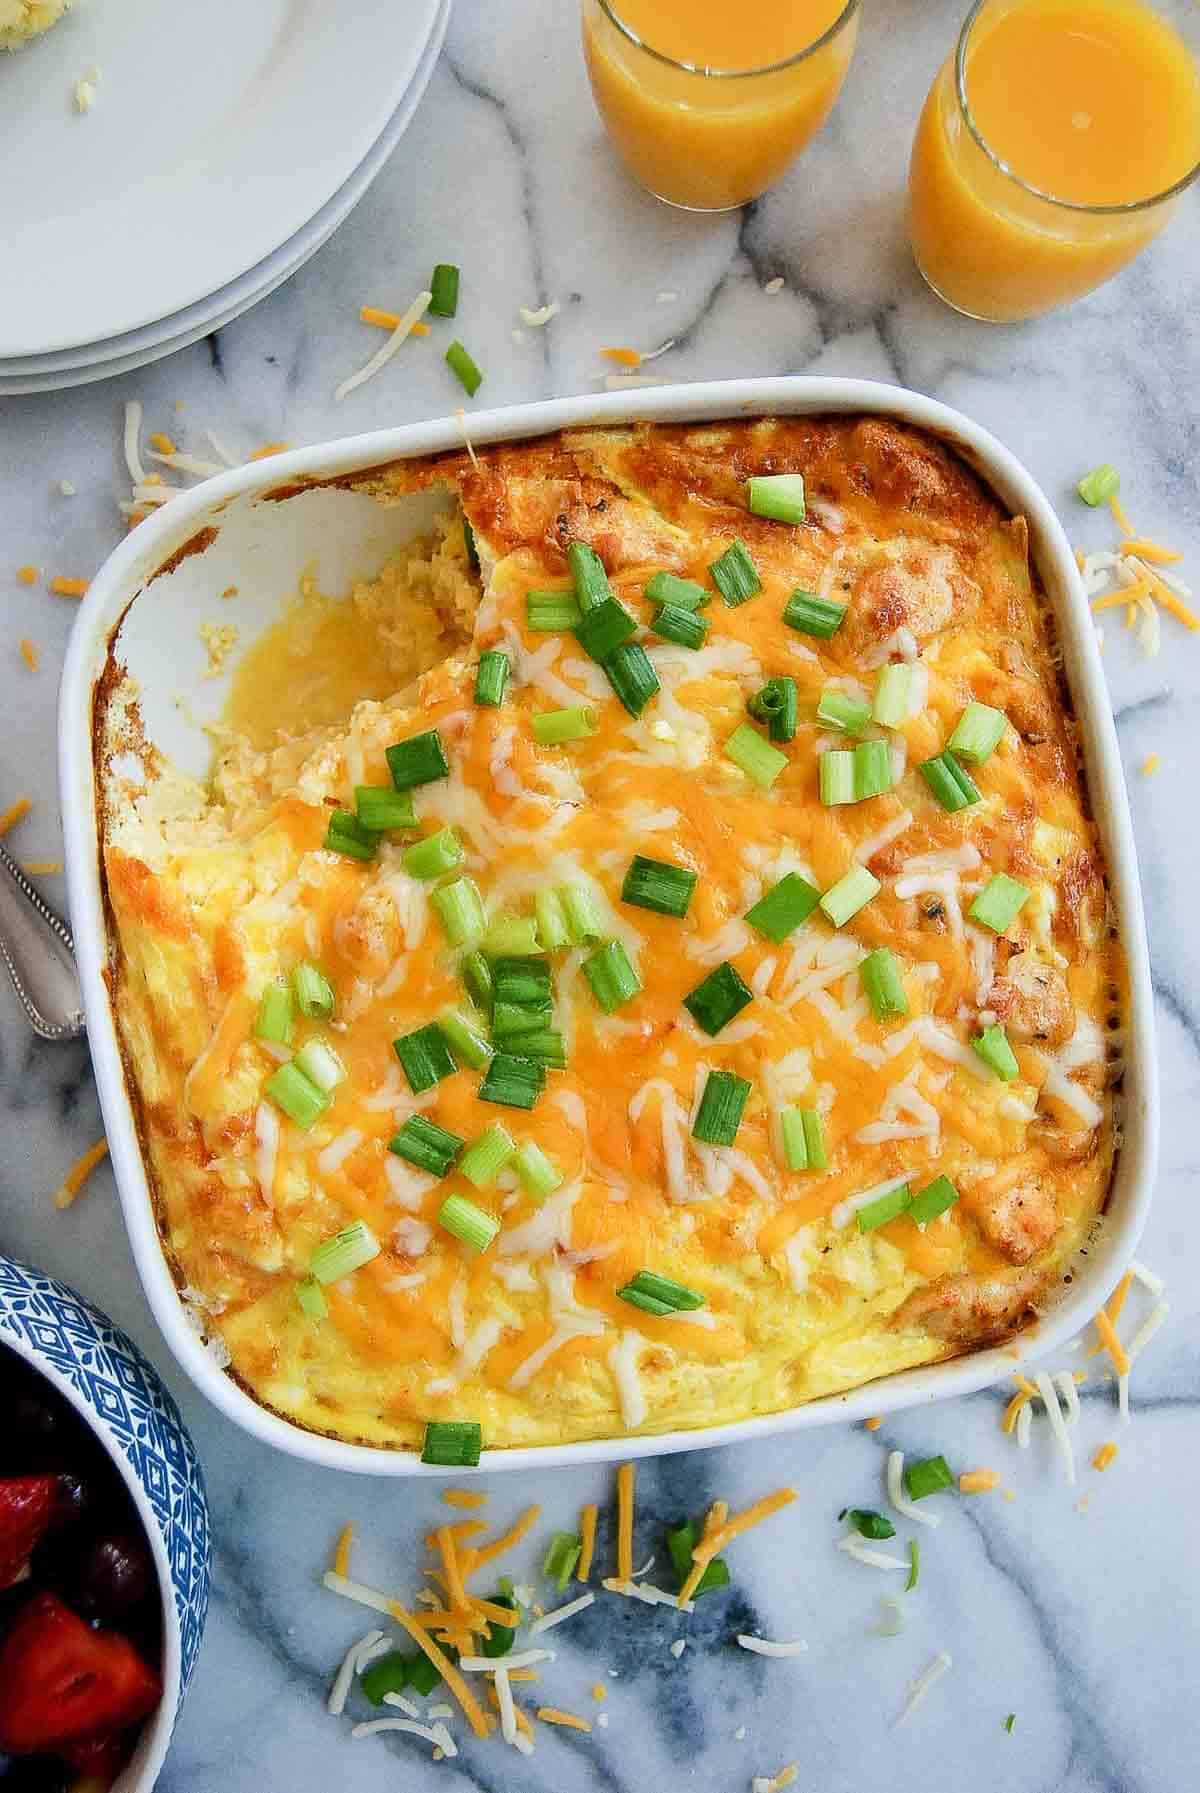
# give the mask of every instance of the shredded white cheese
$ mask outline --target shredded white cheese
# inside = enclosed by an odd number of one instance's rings
[[[836,1547],[866,1565],[885,1570],[898,1570],[908,1572],[911,1566],[909,1562],[882,1551],[874,1550],[856,1534],[848,1534],[838,1540]]]
[[[432,292],[420,292],[400,318],[396,327],[381,347],[362,368],[342,382],[335,390],[335,400],[340,402],[351,392],[375,376],[392,358],[410,334],[414,324],[422,318],[432,299]]]
[[[538,1635],[554,1627],[589,1607],[595,1601],[595,1594],[590,1591],[566,1603],[535,1619],[529,1626],[529,1635]]]
[[[789,1658],[798,1656],[807,1652],[808,1646],[805,1640],[775,1641],[745,1634],[737,1634],[736,1642],[741,1648],[755,1654],[773,1658]]]
[[[938,1653],[928,1667],[912,1684],[908,1700],[897,1722],[902,1724],[935,1684],[953,1665],[953,1659],[949,1653],[944,1651]]]
[[[327,1709],[332,1716],[342,1716],[355,1675],[358,1673],[363,1652],[383,1639],[383,1632],[377,1629],[369,1632],[350,1646],[337,1672],[328,1698]]]
[[[609,1353],[608,1362],[616,1383],[621,1405],[623,1422],[627,1429],[632,1430],[641,1426],[646,1418],[647,1408],[638,1372],[638,1361],[645,1342],[643,1336],[630,1329],[624,1332],[619,1341]]]
[[[906,1517],[931,1528],[937,1528],[942,1520],[936,1512],[926,1511],[908,1498],[904,1490],[903,1481],[904,1452],[897,1450],[889,1453],[887,1461],[886,1477],[889,1502],[895,1509]]]

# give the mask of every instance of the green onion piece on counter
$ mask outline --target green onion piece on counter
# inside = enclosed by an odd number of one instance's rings
[[[420,1696],[427,1697],[440,1682],[442,1677],[424,1653],[417,1653],[411,1658],[408,1675],[408,1686]],[[457,1662],[457,1653],[450,1645],[442,1645],[442,1651],[453,1662]],[[423,1454],[422,1461],[439,1462],[438,1458],[426,1458]],[[474,1466],[469,1461],[454,1466]]]
[[[684,1586],[693,1568],[693,1554],[698,1540],[695,1526],[688,1520],[666,1531],[666,1541],[679,1589]],[[730,1584],[729,1570],[723,1558],[717,1557],[710,1561],[694,1591],[693,1599]]]
[[[795,525],[804,521],[806,514],[804,477],[797,473],[750,477],[747,483],[747,499],[749,511],[756,516]]]
[[[330,1105],[330,1095],[312,1082],[296,1065],[293,1060],[278,1067],[264,1086],[264,1095],[301,1129],[308,1130]]]
[[[857,1532],[863,1537],[878,1541],[889,1539],[895,1536],[895,1527],[886,1516],[874,1510],[849,1508],[840,1516]]]
[[[854,801],[864,801],[889,791],[894,783],[890,748],[885,740],[872,739],[858,742],[852,750],[853,758]]]
[[[523,1188],[539,1204],[563,1184],[564,1177],[557,1167],[534,1141],[524,1141],[516,1150],[513,1159],[513,1167]]]
[[[515,1143],[502,1125],[496,1123],[491,1125],[467,1147],[458,1165],[458,1172],[478,1190],[491,1186],[499,1174],[512,1159],[516,1150]]]
[[[567,1062],[565,1037],[560,1030],[546,1027],[521,1035],[508,1043],[511,1050],[550,1069],[565,1069]]]
[[[629,641],[621,645],[602,663],[605,674],[616,695],[628,713],[635,717],[640,717],[650,699],[658,693],[661,687],[653,665],[641,643]]]
[[[293,997],[288,984],[283,978],[276,978],[267,984],[261,994],[253,1033],[257,1039],[286,1046],[291,1040],[293,1024]]]
[[[572,942],[576,945],[595,945],[603,936],[603,915],[595,891],[588,885],[578,881],[560,886],[557,893]]]
[[[313,1039],[297,1052],[290,1064],[320,1090],[328,1094],[346,1079],[347,1071],[337,1055],[323,1040]]]
[[[425,881],[430,881],[455,868],[464,859],[464,850],[453,829],[443,828],[404,849],[401,858],[403,869],[409,876]]]
[[[581,965],[595,1000],[604,1013],[611,1014],[638,994],[643,987],[641,978],[629,959],[625,947],[619,940],[609,939]]]
[[[441,779],[449,775],[449,765],[439,731],[435,728],[390,746],[385,755],[394,786],[397,791],[406,791]]]
[[[581,611],[585,612],[598,607],[613,596],[602,560],[591,546],[580,541],[574,541],[569,546],[567,556],[576,598]]]
[[[478,1092],[479,1099],[501,1105],[531,1110],[545,1087],[545,1068],[541,1064],[510,1053],[497,1052],[492,1059]]]
[[[322,844],[324,848],[361,861],[368,861],[375,857],[378,844],[378,834],[364,827],[353,812],[334,808],[328,815],[326,834]]]
[[[841,927],[863,908],[881,890],[881,883],[863,866],[856,866],[822,895],[820,907],[835,927]]]
[[[474,1251],[481,1252],[488,1248],[500,1230],[499,1220],[462,1195],[452,1194],[443,1201],[437,1215],[438,1223]]]
[[[1004,1728],[1007,1734],[1011,1734],[1014,1728],[1016,1715],[1015,1713],[1009,1713],[1004,1722]]]
[[[534,908],[537,933],[542,950],[549,952],[558,950],[568,945],[571,938],[558,892],[548,887],[539,889],[534,895]]]
[[[910,662],[886,664],[879,671],[872,709],[873,719],[882,726],[897,729],[907,717],[913,686],[913,667]]]
[[[726,1146],[734,1143],[751,1089],[750,1083],[729,1072],[710,1069],[692,1131],[693,1137],[707,1144]]]
[[[880,947],[871,952],[859,965],[860,980],[876,1021],[884,1021],[906,1014],[909,1006],[901,979],[897,959],[887,947]]]
[[[627,871],[622,885],[621,900],[625,903],[678,919],[686,915],[697,881],[697,873],[687,868],[639,855],[634,857]]]
[[[822,1119],[818,1111],[791,1106],[781,1109],[779,1117],[785,1162],[792,1172],[819,1170],[827,1168]]]
[[[493,1050],[476,1015],[465,1016],[460,1010],[446,1009],[438,1017],[438,1025],[460,1063],[470,1069],[482,1069],[490,1060]]]
[[[651,625],[652,631],[663,639],[690,650],[698,650],[703,646],[710,629],[709,620],[689,610],[666,605],[658,609]]]
[[[459,268],[452,264],[436,264],[430,282],[431,298],[428,310],[431,315],[447,318],[456,316],[460,274]]]
[[[513,1613],[514,1626],[504,1626],[490,1620],[480,1640],[481,1654],[489,1658],[501,1658],[511,1651],[516,1635],[516,1627],[519,1620],[519,1609],[513,1594],[501,1590],[490,1597],[492,1603],[505,1607]]]
[[[581,705],[535,714],[532,720],[532,729],[535,740],[542,745],[561,745],[595,734],[598,721],[596,711],[589,706]]]
[[[466,954],[460,964],[460,975],[467,993],[485,1013],[490,1013],[493,997],[493,979],[490,963],[482,952],[476,950]]]
[[[819,795],[822,805],[831,806],[853,803],[855,799],[855,763],[853,750],[845,749],[823,751],[818,757]]]
[[[311,1275],[300,1280],[296,1286],[297,1301],[303,1313],[310,1319],[319,1320],[325,1317],[328,1311],[328,1305],[320,1283]]]
[[[818,720],[847,734],[861,734],[871,721],[871,707],[839,690],[826,689],[822,694],[816,712]]]
[[[753,993],[746,985],[733,965],[727,961],[717,967],[683,999],[683,1004],[702,1031],[712,1037],[720,1033],[725,1026],[753,1000]]]
[[[391,786],[355,786],[355,814],[363,828],[376,833],[416,828],[417,821],[411,793],[397,791]]]
[[[954,1486],[954,1477],[943,1455],[938,1455],[928,1459],[906,1464],[903,1477],[905,1488],[910,1498],[915,1501]]]
[[[908,1544],[910,1564],[909,1574],[905,1586],[905,1591],[914,1591],[919,1583],[920,1563],[919,1542],[913,1537]]]
[[[911,1204],[911,1189],[906,1182],[884,1192],[875,1199],[859,1208],[856,1213],[856,1220],[860,1232],[865,1233],[875,1230],[904,1214]]]
[[[442,1079],[453,1074],[456,1067],[445,1037],[436,1023],[427,1025],[393,1041],[393,1048],[414,1094],[419,1094],[435,1085]]]
[[[948,741],[948,747],[958,759],[976,765],[984,763],[996,749],[1005,732],[1008,719],[1003,711],[972,700],[967,705]]]
[[[351,1274],[379,1255],[381,1246],[365,1222],[360,1219],[354,1221],[318,1245],[313,1251],[310,1262],[310,1273],[321,1284],[334,1283]]]
[[[414,1657],[398,1651],[392,1651],[370,1663],[360,1676],[359,1684],[364,1695],[371,1704],[381,1706],[386,1694],[401,1694],[409,1683],[409,1670]]]
[[[445,1177],[465,1145],[461,1137],[444,1129],[420,1113],[409,1117],[389,1144],[389,1151],[420,1169],[437,1177]]]
[[[1095,507],[1106,503],[1118,493],[1120,486],[1120,476],[1112,464],[1104,463],[1091,470],[1078,482],[1077,490],[1082,500],[1090,506]]]
[[[744,919],[757,932],[776,944],[780,944],[808,918],[820,903],[821,893],[797,872],[787,874],[773,886],[748,910]]]
[[[694,611],[707,605],[711,595],[699,584],[667,572],[660,572],[652,577],[645,587],[644,596],[650,603],[676,609]]]
[[[482,945],[488,953],[499,956],[536,954],[539,950],[536,921],[534,917],[517,917],[510,914],[503,914],[493,919],[488,926]]]
[[[773,746],[748,723],[743,723],[736,728],[724,744],[723,753],[761,789],[770,789],[789,763],[786,755]]]
[[[421,1459],[423,1463],[447,1467],[473,1467],[478,1465],[482,1446],[482,1429],[478,1422],[453,1421],[445,1422],[428,1421],[426,1425]],[[417,1691],[429,1692],[439,1678],[435,1677],[426,1688]],[[418,1684],[415,1676],[410,1678],[410,1684],[417,1688]]]
[[[919,764],[917,769],[942,808],[952,813],[981,801],[981,794],[971,777],[947,749],[940,754]]]
[[[796,631],[821,639],[829,639],[838,631],[846,612],[846,606],[797,587],[789,599],[783,613],[783,622]]]
[[[491,1037],[500,1050],[525,1051],[522,1043],[526,1036],[530,1036],[550,1027],[553,1019],[552,1005],[549,999],[525,1004],[504,1001],[497,998],[493,1005]]]
[[[493,995],[495,1001],[525,1007],[536,1006],[549,1003],[552,989],[551,972],[548,961],[542,956],[503,956],[496,959],[493,965]]]
[[[968,913],[970,919],[1002,936],[1012,923],[1031,894],[1028,888],[1004,872],[994,875],[975,898]]]
[[[621,1298],[631,1301],[634,1296],[659,1304],[659,1311],[671,1312],[696,1311],[706,1306],[704,1296],[669,1278],[648,1270],[638,1270],[630,1282],[617,1291]]]
[[[621,645],[633,637],[638,627],[637,619],[612,595],[589,609],[584,610],[574,632],[585,652],[594,660],[602,662]]]
[[[1002,1024],[992,1024],[971,1039],[971,1044],[978,1057],[1004,1082],[1013,1081],[1019,1074],[1019,1066]]]
[[[573,630],[578,627],[583,614],[573,592],[568,590],[530,591],[526,599],[526,617],[528,629],[535,632],[555,632]]]
[[[771,678],[749,701],[748,708],[751,717],[767,724],[771,740],[786,743],[795,737],[798,720],[798,691],[795,679],[788,676]]]
[[[463,344],[457,339],[446,349],[445,358],[447,364],[469,396],[474,396],[483,380],[483,373]]]
[[[557,1532],[552,1535],[542,1563],[542,1573],[557,1585],[560,1590],[564,1590],[579,1560],[582,1550],[580,1537],[563,1532]]]
[[[497,707],[502,704],[510,671],[510,662],[506,653],[496,650],[487,650],[481,653],[474,691],[474,704],[479,707]]]
[[[462,525],[465,551],[469,570],[477,575],[480,571],[480,562],[475,532],[468,518],[463,514]]]
[[[441,922],[449,944],[453,946],[473,945],[484,935],[487,925],[483,902],[478,888],[472,879],[464,876],[431,892],[430,901]],[[449,836],[454,846],[459,847],[455,837]],[[440,836],[430,836],[428,840],[438,840]],[[438,849],[439,854],[450,849]]]
[[[727,607],[736,608],[762,591],[762,583],[752,558],[744,542],[738,537],[709,567],[709,572]]]
[[[946,1176],[940,1175],[915,1195],[909,1210],[909,1217],[918,1224],[924,1225],[936,1218],[959,1200],[959,1192]]]

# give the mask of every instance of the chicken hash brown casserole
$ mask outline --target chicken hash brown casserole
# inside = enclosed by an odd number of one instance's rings
[[[596,429],[393,465],[354,482],[384,501],[429,486],[449,493],[444,523],[350,597],[395,664],[397,697],[263,751],[229,740],[204,791],[162,774],[137,801],[109,807],[105,846],[118,1016],[167,1254],[216,1349],[256,1400],[302,1426],[347,1440],[413,1448],[429,1419],[480,1421],[486,1447],[508,1447],[720,1423],[773,1412],[1000,1339],[1036,1317],[1103,1209],[1115,1152],[1108,1042],[1120,1016],[1121,959],[1047,615],[1030,568],[1027,533],[950,453],[918,432],[870,417]],[[802,474],[808,511],[799,523],[751,514],[749,479]],[[326,1245],[349,1228],[349,1256]]]

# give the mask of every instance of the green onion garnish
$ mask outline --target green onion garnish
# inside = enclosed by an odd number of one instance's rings
[[[428,310],[431,315],[447,318],[455,317],[457,309],[460,269],[452,264],[437,264],[434,268],[430,283],[431,297]]]
[[[864,702],[852,698],[840,690],[825,689],[822,694],[816,712],[818,720],[847,734],[861,734],[869,724],[871,717],[870,707]]]
[[[549,591],[532,591],[527,594],[526,603],[527,626],[532,632],[553,632],[577,629],[583,614],[573,592],[568,590]]]
[[[946,1176],[940,1175],[915,1195],[909,1209],[909,1216],[914,1222],[923,1225],[936,1218],[959,1200],[959,1192]]]
[[[629,958],[624,946],[619,940],[609,939],[581,964],[583,972],[598,1006],[609,1015],[636,996],[643,987],[641,978]]]
[[[447,364],[469,396],[474,396],[483,380],[483,373],[462,343],[456,339],[446,350],[445,359]]]
[[[364,827],[353,812],[334,808],[328,815],[326,834],[322,844],[324,848],[363,861],[374,859],[378,844],[378,834]]]
[[[855,801],[863,801],[884,793],[892,788],[893,774],[890,748],[886,740],[872,739],[857,743],[853,749]]]
[[[750,477],[747,483],[747,499],[749,511],[756,516],[792,524],[804,522],[806,514],[804,477],[796,473]]]
[[[493,1184],[500,1171],[510,1162],[516,1150],[515,1143],[502,1125],[496,1123],[491,1125],[466,1148],[458,1166],[459,1173],[477,1189],[482,1189]]]
[[[821,1114],[817,1110],[785,1106],[779,1116],[785,1162],[792,1172],[822,1170],[828,1167]]]
[[[731,1073],[722,1070],[709,1072],[691,1135],[704,1143],[722,1146],[733,1145],[751,1089],[750,1083]]]
[[[565,1069],[567,1061],[565,1037],[560,1030],[544,1027],[505,1042],[508,1049],[547,1068]]]
[[[971,1045],[978,1056],[1003,1082],[1011,1081],[1019,1075],[1019,1066],[1002,1024],[992,1024],[971,1039]]]
[[[542,1563],[542,1574],[557,1584],[559,1590],[564,1590],[580,1558],[582,1546],[579,1536],[557,1531],[552,1536]]]
[[[698,1540],[696,1529],[690,1521],[684,1521],[666,1532],[666,1541],[679,1588],[682,1589],[693,1569],[693,1554]],[[708,1564],[693,1593],[693,1598],[698,1598],[705,1593],[728,1585],[730,1580],[728,1568],[723,1558],[717,1557]]]
[[[881,883],[863,866],[855,866],[821,897],[820,907],[836,928],[842,926],[865,906],[881,890]]]
[[[694,611],[708,604],[711,595],[699,584],[667,572],[660,572],[652,577],[645,587],[644,596],[650,602],[657,605]]]
[[[264,1086],[264,1094],[270,1100],[301,1129],[308,1130],[331,1104],[329,1094],[311,1081],[296,1065],[293,1060],[278,1067]]]
[[[389,1143],[389,1151],[424,1171],[439,1177],[445,1177],[463,1148],[464,1142],[461,1137],[442,1128],[422,1114],[414,1114],[406,1120],[400,1130]]]
[[[1091,470],[1078,482],[1077,490],[1082,500],[1090,506],[1095,507],[1108,502],[1119,491],[1120,477],[1114,466],[1108,463],[1104,463]]]
[[[456,1067],[444,1035],[436,1024],[429,1024],[393,1041],[393,1048],[401,1064],[413,1093],[418,1094],[434,1086],[443,1078],[453,1074]]]
[[[905,1182],[884,1192],[873,1200],[857,1209],[856,1220],[860,1232],[864,1233],[875,1230],[900,1216],[910,1207],[912,1198],[909,1184]]]
[[[476,679],[474,694],[474,705],[481,707],[498,707],[503,701],[510,670],[509,658],[503,651],[488,650],[481,653]]]
[[[320,1090],[327,1094],[345,1080],[347,1075],[346,1069],[337,1055],[322,1039],[312,1039],[305,1044],[291,1061],[291,1065]]]
[[[973,765],[983,764],[995,750],[1003,736],[1007,725],[1007,718],[1003,711],[972,700],[967,705],[949,739],[947,746],[959,760],[964,760]]]
[[[536,954],[539,950],[536,921],[534,917],[517,917],[510,914],[502,914],[491,921],[484,936],[483,945],[486,951],[494,955],[521,955]]]
[[[429,1421],[426,1425],[421,1459],[423,1463],[449,1467],[473,1467],[479,1464],[482,1444],[482,1429],[478,1422],[441,1422]],[[412,1676],[409,1683],[415,1687],[419,1686],[416,1677]],[[424,1691],[429,1692],[437,1679],[435,1670],[435,1678]]]
[[[591,608],[584,610],[574,632],[584,650],[592,658],[600,663],[637,632],[638,621],[615,597],[609,596]]]
[[[1004,872],[994,875],[975,898],[968,913],[971,920],[989,928],[999,935],[1004,934],[1031,895],[1028,888]]]
[[[558,745],[585,738],[596,732],[597,724],[597,713],[589,706],[581,705],[535,714],[532,721],[533,734],[538,743],[544,745]]]
[[[486,1012],[490,1012],[493,992],[493,980],[490,963],[482,952],[476,950],[465,955],[460,965],[460,975],[469,996]]]
[[[430,901],[441,921],[448,941],[452,946],[464,946],[478,941],[484,934],[486,927],[486,917],[481,896],[473,880],[468,877],[461,877],[431,892]],[[439,840],[441,836],[430,836],[428,840]]]
[[[954,1477],[944,1457],[938,1455],[928,1459],[906,1464],[903,1477],[906,1490],[910,1498],[915,1501],[954,1486]]]
[[[514,1615],[514,1626],[504,1626],[490,1620],[480,1640],[480,1651],[487,1658],[501,1658],[511,1651],[516,1635],[516,1626],[519,1619],[519,1609],[513,1594],[502,1590],[490,1596],[491,1602],[508,1608]]]
[[[621,890],[621,900],[629,904],[678,919],[686,915],[697,881],[697,874],[684,867],[639,855],[634,857],[626,873]]]
[[[840,1516],[857,1532],[865,1538],[878,1541],[889,1539],[895,1536],[895,1527],[886,1516],[874,1510],[849,1508]]]
[[[1011,1734],[1014,1728],[1016,1715],[1015,1713],[1009,1713],[1004,1722],[1004,1728],[1007,1734]]]
[[[469,570],[477,575],[480,571],[480,561],[474,529],[465,514],[461,517],[465,551]]]
[[[594,891],[585,883],[573,882],[561,886],[557,892],[573,945],[592,945],[603,937],[603,917]]]
[[[703,646],[710,628],[709,620],[689,610],[666,605],[659,608],[651,624],[654,633],[663,639],[691,650],[698,650]]]
[[[821,893],[797,872],[787,874],[773,886],[748,910],[744,919],[755,931],[779,945],[810,916],[821,900]]]
[[[913,682],[913,667],[911,663],[903,662],[884,665],[879,671],[872,709],[873,719],[882,726],[897,729],[907,717]]]
[[[478,1092],[479,1099],[501,1105],[528,1110],[533,1108],[544,1087],[546,1071],[541,1064],[510,1053],[497,1052],[492,1059]]]
[[[668,1313],[697,1310],[705,1306],[704,1296],[670,1279],[648,1270],[639,1270],[629,1282],[616,1292],[621,1298],[652,1313]]]
[[[438,1211],[437,1219],[440,1225],[473,1250],[480,1252],[487,1250],[501,1228],[499,1220],[462,1195],[452,1194],[445,1199]]]
[[[558,950],[570,944],[570,937],[559,893],[552,888],[541,888],[534,893],[534,906],[537,934],[542,950],[549,952]]]
[[[382,1251],[379,1243],[365,1222],[360,1219],[354,1221],[320,1244],[313,1251],[310,1262],[310,1271],[319,1283],[327,1284],[339,1281],[374,1259]]]
[[[293,1021],[293,1003],[292,992],[286,981],[281,978],[276,978],[266,985],[261,995],[253,1033],[257,1039],[286,1046],[291,1040]]]
[[[574,541],[569,546],[567,556],[576,598],[581,611],[585,612],[598,607],[613,596],[603,563],[594,549],[582,541]]]
[[[910,1571],[905,1586],[905,1591],[912,1591],[916,1589],[919,1579],[920,1565],[919,1542],[913,1537],[909,1542]]]
[[[942,808],[952,813],[981,801],[981,794],[971,777],[948,750],[943,750],[941,754],[918,764],[918,770]]]
[[[821,803],[827,806],[847,804],[855,801],[855,765],[853,749],[836,749],[822,752],[818,757],[819,793]]]
[[[377,833],[389,831],[416,828],[417,822],[411,794],[397,791],[391,786],[355,786],[356,815],[363,828]]]
[[[392,1651],[370,1663],[360,1677],[359,1684],[364,1695],[373,1705],[382,1705],[386,1694],[401,1694],[408,1684],[410,1663],[414,1660],[410,1655],[397,1651]]]
[[[553,1162],[534,1141],[526,1140],[518,1147],[513,1158],[513,1167],[523,1188],[539,1204],[563,1184],[564,1179],[562,1174]]]
[[[683,1004],[700,1028],[711,1037],[716,1035],[753,1000],[753,993],[746,985],[733,965],[727,961],[717,967],[683,999]]]
[[[762,583],[754,563],[744,542],[738,537],[709,567],[709,572],[726,605],[731,608],[738,607],[762,590]]]
[[[522,1005],[497,999],[493,1005],[491,1032],[496,1048],[524,1054],[524,1039],[550,1027],[553,1018],[551,1001],[547,1000]]]
[[[471,1069],[482,1069],[490,1060],[493,1050],[475,1015],[467,1016],[458,1010],[446,1009],[439,1015],[438,1025],[460,1063]]]
[[[747,707],[751,716],[768,725],[770,737],[773,741],[785,742],[794,739],[798,720],[798,693],[795,679],[787,676],[771,678],[750,700]]]
[[[528,1007],[550,1002],[552,987],[550,966],[542,956],[504,956],[496,959],[493,966],[493,1001]]]
[[[451,828],[443,828],[408,847],[402,852],[401,861],[404,870],[409,876],[425,881],[430,881],[453,869],[462,862],[465,855],[460,841]]]
[[[859,965],[860,980],[875,1019],[883,1021],[907,1014],[909,1006],[895,956],[887,947],[880,947],[871,952]]]
[[[736,765],[760,788],[769,789],[788,765],[788,757],[774,747],[748,723],[742,723],[724,743],[723,754]]]
[[[404,791],[438,780],[449,775],[449,765],[439,733],[435,728],[393,745],[387,749],[385,755],[394,786],[397,791]]]
[[[303,1313],[310,1319],[319,1320],[324,1318],[328,1311],[328,1305],[321,1286],[314,1276],[303,1277],[296,1285],[297,1302]]]
[[[799,632],[822,639],[829,639],[836,633],[845,616],[846,606],[820,597],[816,594],[797,587],[790,597],[783,613],[783,619],[786,624]]]
[[[648,702],[661,688],[656,672],[645,650],[638,642],[628,641],[616,649],[603,663],[603,669],[615,693],[627,711],[635,717],[640,717]]]

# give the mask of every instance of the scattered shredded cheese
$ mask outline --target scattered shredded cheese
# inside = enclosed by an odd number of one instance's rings
[[[593,1604],[595,1600],[595,1594],[590,1591],[536,1618],[529,1627],[530,1635],[539,1635],[563,1622]]]
[[[531,309],[524,306],[519,307],[519,315],[526,326],[532,328],[541,328],[559,314],[560,306],[557,301],[552,301],[537,309]]]
[[[1094,1322],[1097,1331],[1118,1375],[1127,1375],[1129,1368],[1129,1360],[1107,1312],[1103,1308],[1096,1314]],[[1042,1379],[1039,1376],[1038,1380],[1040,1389]]]
[[[593,1727],[591,1721],[566,1711],[548,1706],[538,1707],[536,1717],[543,1722],[584,1732],[590,1733]]]
[[[441,1498],[447,1504],[462,1509],[478,1509],[487,1504],[488,1495],[482,1492],[452,1488],[442,1490]]]
[[[424,291],[419,293],[401,317],[387,340],[362,368],[342,382],[335,390],[335,400],[340,402],[351,392],[375,376],[392,358],[411,332],[413,325],[420,320],[432,300],[432,292]]]
[[[1146,757],[1139,768],[1144,776],[1151,776],[1158,768],[1160,764],[1160,756],[1156,751]]]
[[[38,567],[31,563],[26,563],[16,569],[16,579],[19,584],[30,587],[36,583],[38,576]]]
[[[53,1198],[54,1206],[60,1210],[68,1208],[74,1201],[93,1170],[108,1155],[107,1139],[101,1138],[79,1157],[67,1173]]]
[[[60,576],[55,576],[50,580],[48,589],[55,595],[66,597],[81,598],[87,593],[89,583],[86,579]]]
[[[984,1468],[972,1471],[967,1471],[960,1474],[958,1484],[960,1492],[967,1494],[991,1492],[999,1486],[1000,1476],[996,1470]]]
[[[369,1632],[350,1646],[338,1670],[331,1688],[326,1708],[334,1717],[342,1715],[355,1676],[358,1672],[362,1653],[383,1639],[383,1632],[377,1629]]]
[[[778,1658],[790,1658],[806,1653],[808,1649],[807,1642],[799,1639],[787,1641],[774,1641],[746,1634],[737,1634],[736,1643],[746,1651],[767,1657]]]
[[[1057,1392],[1047,1372],[1039,1372],[1036,1377],[1036,1384],[1044,1405],[1056,1443],[1063,1457],[1068,1482],[1074,1485],[1076,1474],[1072,1445],[1063,1417]]]
[[[1092,1466],[1098,1471],[1106,1471],[1118,1454],[1119,1447],[1113,1441],[1107,1441],[1097,1449],[1092,1459]]]
[[[32,807],[31,799],[22,797],[13,802],[0,816],[0,838],[5,836],[21,821],[29,814]]]
[[[792,1762],[783,1766],[774,1776],[768,1777],[756,1776],[752,1778],[751,1787],[753,1793],[780,1793],[795,1782],[797,1775],[797,1765]]]
[[[885,1570],[896,1570],[909,1571],[911,1564],[886,1552],[871,1549],[858,1534],[850,1533],[837,1540],[836,1547],[866,1565]]]
[[[19,642],[19,652],[27,668],[32,672],[36,672],[39,668],[40,660],[39,652],[35,644],[28,638],[21,638]]]
[[[580,1527],[581,1551],[575,1574],[575,1579],[585,1583],[589,1578],[593,1562],[598,1514],[596,1505],[590,1504],[583,1507],[580,1514]]]
[[[61,861],[48,859],[30,859],[21,861],[21,868],[30,876],[46,876],[55,875],[61,872],[63,868]]]
[[[617,1531],[617,1578],[623,1582],[630,1582],[633,1576],[632,1535],[634,1512],[635,1469],[632,1463],[625,1463],[618,1469],[617,1478],[618,1524]]]
[[[938,1653],[928,1667],[912,1684],[908,1700],[897,1722],[902,1724],[935,1684],[953,1665],[953,1659],[948,1652],[943,1651]]]
[[[937,1528],[941,1522],[941,1516],[935,1512],[924,1510],[908,1498],[904,1491],[903,1480],[904,1452],[896,1450],[889,1453],[886,1470],[888,1498],[893,1508],[908,1518],[932,1528]]]
[[[347,1524],[342,1529],[336,1542],[332,1564],[333,1572],[342,1578],[349,1577],[351,1552],[355,1535],[353,1524]]]
[[[705,1534],[693,1551],[693,1567],[678,1597],[680,1606],[694,1594],[707,1564],[735,1539],[796,1500],[795,1489],[784,1487],[754,1503],[740,1514],[711,1529],[706,1526]]]

